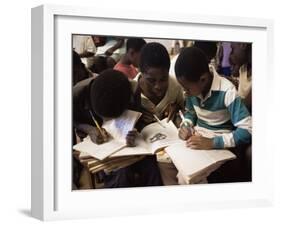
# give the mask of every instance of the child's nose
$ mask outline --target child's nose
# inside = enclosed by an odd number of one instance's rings
[[[161,89],[161,85],[160,82],[156,82],[154,86],[154,88],[158,90]]]

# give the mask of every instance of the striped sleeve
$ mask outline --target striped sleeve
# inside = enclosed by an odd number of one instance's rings
[[[252,126],[252,119],[246,107],[242,101],[242,100],[238,95],[236,90],[234,87],[226,91],[225,96],[225,105],[227,108],[230,114],[232,123],[236,129],[231,133],[223,134],[220,136],[214,138],[214,148],[224,148],[235,147],[242,144],[247,144],[251,142]]]
[[[197,116],[195,110],[193,106],[192,99],[194,97],[186,97],[185,106],[185,121],[189,123],[190,125],[195,126],[197,121]]]

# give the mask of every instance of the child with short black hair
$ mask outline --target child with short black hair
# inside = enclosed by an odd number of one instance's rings
[[[143,127],[156,121],[155,114],[160,120],[168,116],[168,120],[176,120],[176,114],[179,109],[183,108],[183,92],[179,84],[172,78],[169,75],[170,60],[168,52],[164,46],[159,43],[153,42],[147,44],[142,48],[140,58],[140,70],[141,72],[137,78],[137,86],[141,93],[141,102],[143,110],[142,109],[143,116],[139,119]],[[165,154],[161,156],[157,155],[158,163],[164,185],[177,184],[176,173],[177,175],[177,170]]]
[[[160,118],[168,117],[168,120],[174,120],[178,109],[182,107],[183,103],[183,97],[181,88],[175,80],[169,76],[170,60],[168,52],[162,44],[154,42],[156,43],[149,43],[144,46],[141,52],[140,61],[140,70],[141,72],[137,79],[138,81],[138,85],[141,91],[142,95],[142,106],[145,108],[143,114],[143,119],[146,124],[156,121],[152,114],[155,114]]]
[[[102,137],[93,120],[92,114],[99,124],[102,124],[102,118],[114,118],[119,116],[129,107],[132,94],[130,82],[127,79],[121,72],[113,70],[106,70],[97,77],[95,79],[91,78],[82,81],[77,84],[73,89],[73,113],[74,125],[77,131],[84,133],[90,136],[91,140],[96,143],[103,143],[104,141]]]
[[[139,64],[140,52],[142,48],[146,43],[144,39],[140,38],[129,38],[126,43],[126,53],[114,67],[115,70],[118,70],[122,72],[130,79],[134,79],[138,73],[139,72],[135,69],[139,67]]]
[[[139,98],[133,93],[131,85],[126,76],[121,72],[111,69],[107,69],[95,78],[90,78],[82,81],[76,84],[73,89],[73,124],[77,134],[82,138],[88,134],[93,142],[99,144],[107,141],[108,136],[107,132],[102,127],[103,133],[97,128],[93,118],[94,118],[100,126],[102,126],[103,120],[106,119],[119,117],[126,109],[139,110],[140,103],[138,103]],[[142,186],[155,186],[162,185],[162,181],[157,166],[156,161],[151,160],[149,157],[145,157],[144,159],[130,166],[114,171],[114,173],[109,175],[104,175],[105,187],[130,187],[135,186],[136,183],[131,175],[137,170],[142,179]],[[126,139],[128,146],[134,146],[137,133],[136,129],[128,132]]]
[[[183,50],[178,59],[175,68],[178,81],[184,88],[188,96],[186,100],[186,106],[187,110],[185,117],[190,126],[198,126],[218,133],[220,135],[210,139],[206,139],[203,137],[194,137],[184,131],[180,130],[180,137],[186,140],[188,145],[194,148],[203,149],[222,148],[226,148],[238,146],[238,145],[251,142],[251,117],[247,109],[237,94],[235,87],[226,79],[217,75],[216,71],[209,71],[208,62],[203,52],[199,49],[195,47],[191,47]],[[234,126],[237,129],[233,130]]]
[[[182,125],[179,131],[179,137],[186,141],[186,146],[195,149],[220,149],[237,147],[251,143],[251,134],[252,132],[251,117],[246,107],[237,93],[236,89],[232,83],[226,79],[218,75],[215,71],[211,71],[208,65],[208,61],[204,53],[199,49],[195,47],[192,47],[183,49],[177,60],[175,67],[176,76],[179,82],[182,86],[187,94],[186,105],[185,121]],[[194,128],[202,134],[200,135],[192,132]],[[205,134],[212,134],[212,137],[203,136]]]
[[[215,58],[217,51],[217,42],[211,41],[195,41],[193,46],[198,48],[202,50],[205,53],[209,64],[213,62],[211,61]]]

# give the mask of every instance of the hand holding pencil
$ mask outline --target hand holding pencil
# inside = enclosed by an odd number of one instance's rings
[[[183,114],[180,110],[179,113],[179,114],[182,120],[182,122],[181,126],[179,130],[179,138],[183,140],[187,140],[192,136],[194,135],[194,130],[192,126],[186,122]]]
[[[179,109],[179,105],[176,103],[169,103],[165,108],[164,112],[164,116],[167,117],[167,121],[168,123],[171,119],[173,121]]]
[[[97,144],[99,144],[103,143],[107,141],[109,137],[109,135],[104,128],[101,128],[103,135],[101,134],[100,130],[92,125],[88,124],[77,124],[76,127],[76,133],[80,138],[81,139],[85,138],[88,134],[91,140],[91,141]]]
[[[140,120],[146,124],[146,125],[152,123],[156,121],[155,116],[154,118],[155,110],[154,108],[147,109],[149,108],[142,108],[141,113],[142,111],[142,114]]]
[[[91,139],[94,143],[100,144],[108,141],[109,137],[109,135],[105,129],[100,127],[99,123],[98,123],[93,114],[92,111],[89,111],[93,121],[95,123],[96,127],[94,127],[94,128],[89,135]]]
[[[93,128],[89,133],[89,135],[91,139],[91,141],[97,144],[101,144],[107,142],[109,138],[109,135],[104,128],[101,128],[102,134],[100,131],[97,127],[93,127]]]

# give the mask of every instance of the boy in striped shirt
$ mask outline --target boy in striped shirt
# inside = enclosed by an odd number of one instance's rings
[[[203,52],[199,49],[195,47],[192,47],[183,49],[177,60],[175,67],[175,71],[178,82],[181,84],[187,94],[185,119],[179,131],[179,137],[186,141],[186,145],[193,149],[224,149],[236,147],[251,143],[251,134],[252,132],[251,117],[247,109],[238,95],[235,87],[231,82],[217,74],[215,70],[210,70],[207,59]],[[203,131],[200,136],[194,132],[193,126],[198,131]],[[213,135],[214,136],[204,136],[204,130]]]

